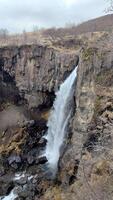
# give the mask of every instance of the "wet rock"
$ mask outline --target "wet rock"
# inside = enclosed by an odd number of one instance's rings
[[[12,178],[9,174],[9,177],[8,175],[4,175],[1,179],[0,177],[0,196],[3,196],[9,194],[12,189],[13,189],[14,185]]]
[[[18,180],[16,180],[16,183],[20,185],[25,185],[27,182],[27,177],[25,176],[26,177],[22,177]]]
[[[33,126],[34,124],[35,126],[35,121],[33,120],[29,120],[31,121],[26,121],[23,125],[23,127],[28,127],[29,128]]]
[[[16,194],[20,197],[18,198],[30,198],[32,200],[32,199],[34,195],[34,189],[32,184],[29,185],[25,184],[25,186],[24,184],[22,188],[22,186],[17,187],[16,192],[15,190]]]
[[[47,128],[46,121],[43,119],[41,119],[36,121],[32,120],[34,121],[32,125],[32,126],[27,127],[27,130],[30,136],[31,134],[32,138],[33,136],[37,137],[37,138],[42,136],[42,132],[47,130]]]
[[[33,164],[35,162],[35,158],[33,156],[29,155],[27,157],[27,161],[29,165]]]
[[[39,157],[36,161],[36,164],[44,164],[48,161],[46,157],[44,155],[43,157]]]
[[[32,136],[28,137],[27,142],[26,142],[29,147],[29,150],[33,148],[37,147],[37,144],[40,137],[36,138],[38,137],[30,137]]]
[[[27,184],[31,184],[34,177],[32,175],[25,173],[27,172],[23,172],[21,173],[15,174],[15,177],[13,179],[14,184],[21,186],[20,185],[22,186]]]
[[[15,170],[19,168],[19,165],[18,167],[17,162],[16,164],[15,162],[11,164],[11,167],[15,169]]]
[[[8,162],[10,166],[13,162],[17,163],[21,163],[21,157],[17,155],[12,155],[8,158]]]
[[[8,159],[8,163],[12,168],[17,169],[19,168],[22,162],[22,160],[20,156],[18,155],[13,155],[13,154],[9,156]]]
[[[33,178],[32,183],[35,184],[38,182],[39,176],[37,175],[36,174]]]
[[[41,138],[38,143],[38,146],[41,147],[45,147],[47,142],[48,141],[44,138]]]
[[[35,121],[35,125],[37,128],[39,132],[45,130],[47,130],[47,123],[46,125],[47,121],[43,119],[42,119],[40,120]]]
[[[5,174],[5,170],[3,166],[1,166],[0,169],[0,177],[4,175]]]
[[[8,163],[12,168],[17,169],[18,169],[22,161],[20,156],[18,155],[11,155],[8,159]]]
[[[98,130],[102,130],[103,128],[103,126],[96,125],[98,126],[96,127]]]

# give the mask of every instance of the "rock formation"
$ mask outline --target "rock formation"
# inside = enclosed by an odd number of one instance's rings
[[[14,189],[18,195],[18,199],[35,200],[39,199],[48,200],[87,200],[93,199],[96,200],[106,199],[104,200],[112,199],[113,162],[112,158],[113,152],[113,94],[113,50],[112,33],[96,33],[89,38],[89,40],[83,38],[82,46],[75,47],[66,49],[64,40],[63,46],[58,47],[54,46],[40,45],[28,45],[17,47],[4,47],[0,49],[0,113],[0,192],[0,196],[8,195]],[[55,97],[55,93],[61,83],[68,75],[78,63],[78,74],[75,89],[73,115],[70,121],[68,133],[64,146],[64,150],[59,161],[59,170],[54,180],[51,179],[51,174],[46,173],[46,163],[47,161],[45,157],[40,157],[40,153],[45,148],[46,140],[42,137],[45,133],[47,129],[46,124],[53,101]],[[7,126],[2,126],[4,119]],[[14,121],[9,123],[9,118]],[[15,120],[11,117],[15,115]],[[9,117],[6,116],[8,112]]]
[[[29,107],[37,107],[43,103],[47,104],[48,102],[49,94],[50,94],[56,90],[61,82],[65,78],[66,74],[67,73],[72,70],[78,61],[78,57],[75,53],[71,53],[68,51],[55,50],[54,48],[43,45],[25,45],[27,46],[15,47],[5,47],[0,49],[0,70],[2,74],[3,72],[3,80],[8,79],[7,82],[11,82],[11,78],[14,81],[17,88],[20,96],[27,100]],[[6,73],[10,77],[5,77],[7,76]]]

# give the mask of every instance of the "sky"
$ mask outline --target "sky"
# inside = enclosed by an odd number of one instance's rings
[[[0,0],[0,29],[4,28],[8,29],[10,33],[22,32],[24,30],[28,31],[32,31],[35,27],[40,27],[38,28],[45,27],[43,28],[56,27],[62,27],[66,25],[71,23],[78,24],[83,22],[84,21],[104,15],[106,15],[104,11],[108,3],[107,0]]]

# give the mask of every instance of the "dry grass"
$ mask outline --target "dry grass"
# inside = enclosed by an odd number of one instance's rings
[[[92,37],[92,33],[97,32],[102,32],[104,31],[111,32],[113,28],[113,23],[112,25],[113,18],[113,14],[105,16],[92,20],[90,20],[79,25],[72,25],[67,27],[61,28],[57,28],[41,29],[31,32],[22,31],[24,32],[21,34],[10,35],[7,33],[4,38],[3,35],[0,35],[0,46],[7,46],[16,45],[20,46],[26,44],[40,44],[45,43],[50,45],[53,44],[53,41],[60,41],[65,39],[71,36],[72,38],[84,34],[85,37],[87,37],[87,34],[90,33]]]
[[[19,129],[15,132],[14,130],[13,137],[11,134],[9,139],[9,133],[7,133],[7,131],[5,137],[1,138],[0,138],[2,142],[2,145],[0,145],[0,154],[5,154],[7,155],[13,151],[15,151],[17,154],[21,152],[21,146],[24,142],[26,137],[25,130],[21,128]]]

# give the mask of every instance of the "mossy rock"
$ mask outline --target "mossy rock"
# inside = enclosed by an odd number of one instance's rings
[[[96,84],[103,85],[101,86],[109,87],[113,85],[113,69],[108,69],[110,70],[105,70],[100,73],[97,75],[95,81],[96,79]]]
[[[82,56],[84,61],[86,61],[90,60],[91,57],[96,53],[97,55],[97,48],[96,48],[88,47],[90,48],[86,48],[83,52]]]
[[[97,96],[95,100],[94,112],[93,119],[96,119],[99,115],[101,111],[101,101],[102,97],[101,96]]]

